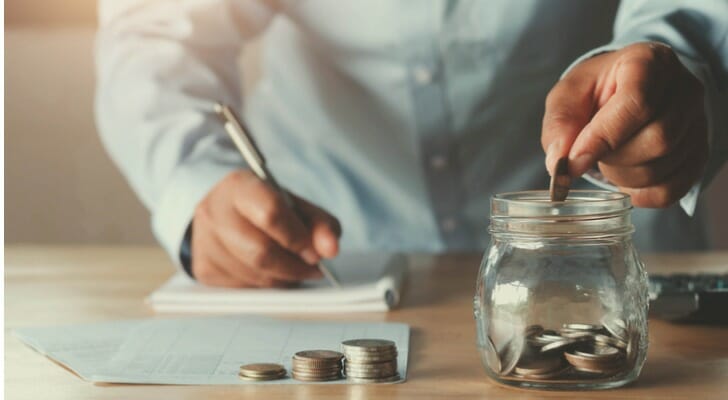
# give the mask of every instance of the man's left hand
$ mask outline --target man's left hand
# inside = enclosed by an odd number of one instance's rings
[[[669,47],[658,43],[638,43],[617,51],[600,54],[578,64],[556,84],[547,97],[541,139],[546,155],[546,167],[552,173],[558,158],[568,156],[571,176],[579,176],[597,164],[602,174],[622,191],[631,195],[633,205],[640,207],[666,207],[681,199],[701,177],[708,159],[708,136],[702,85],[681,63]]]

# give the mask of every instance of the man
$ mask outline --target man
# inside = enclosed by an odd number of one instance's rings
[[[544,188],[558,158],[568,156],[572,176],[597,176],[632,196],[638,244],[642,251],[701,249],[707,246],[701,211],[696,197],[726,159],[728,40],[728,2],[721,0],[685,1],[556,1],[250,0],[126,1],[101,1],[98,46],[98,125],[107,148],[152,214],[154,232],[171,257],[204,284],[237,287],[285,287],[303,279],[319,276],[314,264],[343,250],[445,250],[482,249],[487,243],[488,198],[498,192]],[[270,188],[248,172],[211,109],[217,99],[241,109],[278,179],[293,193],[306,218],[299,220]],[[261,34],[264,41],[263,78],[243,103],[236,59],[244,43]],[[581,178],[576,186],[595,187]]]

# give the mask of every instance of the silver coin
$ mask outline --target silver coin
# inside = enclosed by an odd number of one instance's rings
[[[495,373],[500,373],[502,367],[500,358],[497,353],[496,348],[491,339],[488,335],[486,343],[485,348],[483,349],[485,357],[487,363],[490,367]]]
[[[582,338],[593,337],[594,333],[592,331],[576,330],[572,330],[574,331],[568,330],[570,331],[563,331],[560,335],[564,338]]]
[[[349,368],[360,368],[375,369],[392,366],[397,367],[397,360],[389,360],[389,361],[369,363],[357,362],[348,362],[344,365]]]
[[[594,337],[594,342],[599,343],[606,344],[624,350],[628,347],[628,343],[618,338],[601,334],[595,334]]]
[[[346,370],[346,377],[365,378],[383,378],[391,376],[397,374],[397,369],[393,370],[371,371],[361,372],[363,371],[354,371]]]
[[[523,358],[519,361],[514,370],[515,374],[524,376],[529,375],[533,375],[546,374],[558,369],[562,369],[564,364],[560,356],[555,357]]]
[[[590,338],[564,338],[561,340],[557,341],[544,345],[540,350],[541,353],[546,353],[551,351],[560,350],[565,350],[570,349],[574,344],[581,343],[585,341]]]
[[[398,353],[397,351],[385,351],[387,352],[373,353],[355,353],[345,352],[345,359],[370,359],[374,360],[378,359],[382,360],[393,359],[397,357]]]
[[[539,374],[521,375],[515,375],[516,377],[520,377],[529,380],[547,380],[555,378],[563,375],[571,371],[572,367],[566,364],[561,367],[557,369],[544,373]]]
[[[297,380],[304,381],[320,382],[327,381],[343,379],[343,376],[339,374],[340,375],[335,375],[323,377],[313,376],[302,375],[300,374],[292,373],[292,377]]]
[[[566,330],[587,331],[598,331],[604,328],[600,325],[589,324],[577,323],[568,323],[562,325],[562,328]]]
[[[610,334],[619,339],[626,341],[627,337],[626,333],[626,326],[625,322],[621,319],[617,317],[612,314],[609,314],[604,316],[601,320],[601,322],[604,327]]]
[[[529,337],[540,335],[543,331],[544,330],[543,326],[536,324],[532,325],[528,325],[524,330],[524,336]]]
[[[514,335],[498,353],[501,363],[501,368],[500,375],[507,375],[511,373],[515,367],[523,352],[524,351],[525,343],[524,337],[520,335]]]
[[[383,350],[392,348],[396,348],[396,343],[390,340],[378,339],[354,339],[342,342],[342,348],[350,350]]]
[[[400,376],[398,374],[390,377],[382,378],[365,378],[347,377],[347,380],[353,383],[382,383],[393,382],[401,380]]]
[[[536,344],[536,345],[541,344],[541,345],[546,344],[548,344],[556,341],[563,340],[563,337],[559,335],[555,334],[545,334],[543,333],[539,335],[529,339],[529,343]]]
[[[314,374],[316,373],[323,374],[328,373],[339,372],[343,369],[341,366],[325,368],[311,368],[299,366],[293,366],[291,370],[297,372],[310,373]]]

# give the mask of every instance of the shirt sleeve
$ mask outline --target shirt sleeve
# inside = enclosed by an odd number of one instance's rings
[[[241,109],[241,79],[237,62],[244,41],[262,31],[273,18],[275,10],[263,1],[187,0],[102,0],[99,4],[100,25],[96,42],[96,62],[97,84],[95,103],[97,126],[105,147],[139,197],[150,211],[153,233],[178,266],[180,245],[199,201],[228,173],[243,166],[243,161],[228,139],[213,112],[213,102],[220,101]]]
[[[688,215],[693,215],[701,189],[706,187],[728,158],[728,107],[728,17],[728,2],[721,0],[705,0],[701,1],[681,0],[623,0],[620,4],[615,23],[613,40],[608,44],[592,50],[578,58],[566,71],[585,59],[604,52],[617,50],[634,43],[649,41],[661,42],[670,46],[675,52],[682,63],[704,86],[710,150],[710,156],[704,176],[680,201],[681,206]],[[592,170],[583,176],[589,181],[605,188],[616,189]]]

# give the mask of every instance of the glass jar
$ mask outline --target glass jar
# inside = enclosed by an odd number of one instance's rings
[[[637,379],[646,357],[648,296],[647,277],[631,239],[633,228],[630,218],[631,203],[628,194],[591,190],[573,190],[565,202],[550,202],[548,191],[531,191],[500,194],[491,199],[491,241],[481,263],[474,302],[478,347],[487,374],[497,382],[517,387],[551,389],[602,389],[620,386]]]

